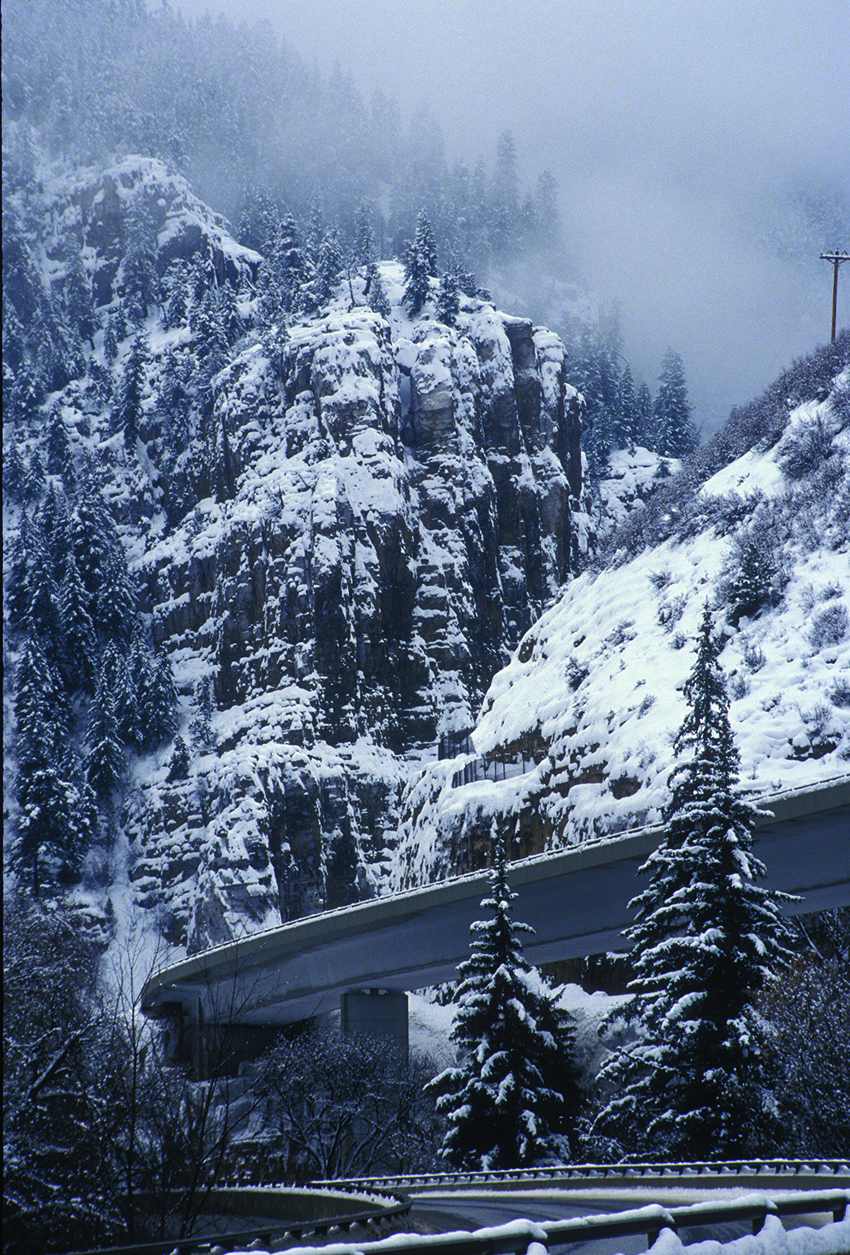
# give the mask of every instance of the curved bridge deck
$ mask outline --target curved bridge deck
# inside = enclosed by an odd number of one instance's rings
[[[480,902],[489,884],[483,872],[305,918],[246,937],[165,967],[148,978],[142,993],[142,1009],[155,1015],[176,1002],[209,1020],[237,1019],[244,1024],[280,1024],[301,1020],[337,1008],[343,992],[362,989],[412,990],[455,978],[457,964],[469,954],[469,926],[480,914]],[[659,842],[662,830],[652,827],[517,862],[509,866],[510,885],[520,894],[516,913],[536,930],[524,943],[525,955],[536,964],[623,947],[622,931],[631,921],[627,904],[639,889],[638,867]],[[758,805],[773,814],[756,828],[755,852],[767,866],[767,885],[802,897],[785,907],[790,915],[850,904],[850,776],[814,787],[761,798]]]

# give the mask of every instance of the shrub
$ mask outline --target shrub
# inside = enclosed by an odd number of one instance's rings
[[[779,459],[783,471],[788,478],[794,480],[800,479],[812,473],[827,459],[832,445],[833,433],[819,415],[808,422],[804,423],[788,434],[783,443]]]
[[[683,594],[668,602],[663,602],[658,606],[657,615],[659,624],[665,631],[670,632],[681,617],[687,603],[687,599]]]
[[[829,604],[816,617],[812,625],[810,633],[810,641],[817,650],[840,643],[847,636],[849,623],[847,610],[843,603]]]
[[[642,551],[674,536],[683,536],[701,528],[714,515],[715,507],[710,499],[701,498],[697,489],[718,471],[755,446],[771,447],[786,429],[790,410],[800,402],[828,392],[834,378],[850,361],[850,331],[844,330],[838,334],[834,343],[820,347],[805,357],[797,360],[770,385],[763,395],[746,406],[734,409],[723,428],[686,460],[680,472],[657,490],[642,509],[635,510],[622,525],[605,538],[596,559],[597,566],[612,562],[622,563]],[[842,388],[837,388],[837,404],[841,414],[846,404]],[[736,508],[724,501],[719,508],[723,511]],[[831,407],[836,414],[836,403],[833,399]]]
[[[569,662],[567,666],[567,677],[572,691],[576,691],[588,676],[589,670],[573,658]]]
[[[437,1137],[433,1099],[422,1089],[429,1076],[426,1066],[386,1039],[366,1036],[346,1037],[332,1030],[312,1030],[290,1039],[282,1035],[260,1062],[256,1090],[267,1099],[269,1123],[289,1146],[289,1175],[298,1180],[367,1174],[376,1172],[421,1171],[432,1167]]]
[[[850,680],[842,677],[836,681],[829,693],[830,700],[834,706],[843,707],[850,707]]]
[[[731,696],[734,700],[738,700],[746,696],[750,692],[749,683],[746,677],[739,673],[730,678],[729,688]]]

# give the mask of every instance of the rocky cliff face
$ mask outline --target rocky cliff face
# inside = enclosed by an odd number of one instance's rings
[[[154,158],[130,157],[99,174],[82,174],[69,196],[65,188],[50,207],[59,235],[76,227],[90,265],[93,293],[96,305],[108,305],[123,290],[124,268],[128,247],[130,212],[143,212],[160,276],[177,260],[189,261],[198,254],[207,260],[219,282],[229,282],[235,287],[244,279],[254,279],[262,258],[256,253],[235,244],[226,221],[197,198],[184,178],[167,172],[161,161]]]
[[[144,608],[152,615],[156,642],[170,654],[189,723],[197,680],[209,674],[215,691],[214,746],[194,756],[188,778],[170,779],[167,752],[138,771],[124,818],[134,856],[132,875],[141,903],[159,910],[166,935],[195,949],[261,925],[365,897],[379,890],[396,837],[399,800],[411,768],[435,754],[439,736],[471,727],[491,677],[576,566],[589,541],[581,474],[581,399],[567,383],[564,348],[553,334],[502,314],[482,300],[466,300],[453,328],[425,316],[411,323],[401,309],[401,268],[386,263],[381,274],[393,307],[389,321],[349,298],[292,327],[275,362],[251,336],[214,383],[215,401],[205,429],[198,506],[178,527],[138,538],[136,563]]]

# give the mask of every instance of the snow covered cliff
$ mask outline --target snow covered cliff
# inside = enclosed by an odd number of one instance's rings
[[[450,325],[436,319],[436,283],[415,319],[403,304],[404,274],[398,262],[376,267],[389,307],[387,317],[370,308],[365,269],[354,269],[319,305],[305,301],[285,318],[259,318],[258,255],[234,242],[225,223],[193,197],[187,184],[150,159],[130,158],[104,173],[43,181],[26,210],[42,229],[20,234],[31,286],[62,287],[68,237],[78,240],[96,305],[109,308],[92,319],[92,348],[76,347],[88,365],[40,406],[21,407],[15,456],[31,462],[42,443],[47,405],[69,440],[73,473],[97,484],[119,524],[155,650],[170,660],[178,696],[177,735],[188,744],[188,760],[175,762],[173,740],[130,761],[120,817],[132,893],[174,944],[197,948],[287,917],[369,896],[381,888],[396,837],[399,801],[412,766],[437,754],[438,738],[470,728],[492,677],[592,545],[580,446],[582,400],[568,384],[564,347],[554,334],[496,310],[484,296],[462,296]],[[122,415],[137,370],[137,409],[130,421]],[[13,544],[23,511],[11,506],[9,533]],[[137,329],[121,324],[122,310],[132,300]],[[40,487],[25,509],[38,516]],[[212,694],[212,711],[201,712],[204,691]]]

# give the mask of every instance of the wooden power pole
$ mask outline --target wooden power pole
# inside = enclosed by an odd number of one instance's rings
[[[820,254],[820,259],[829,261],[833,264],[834,270],[832,302],[831,342],[835,342],[836,335],[837,298],[838,280],[838,272],[840,264],[846,261],[850,261],[850,253],[846,252],[838,252],[824,253]]]

